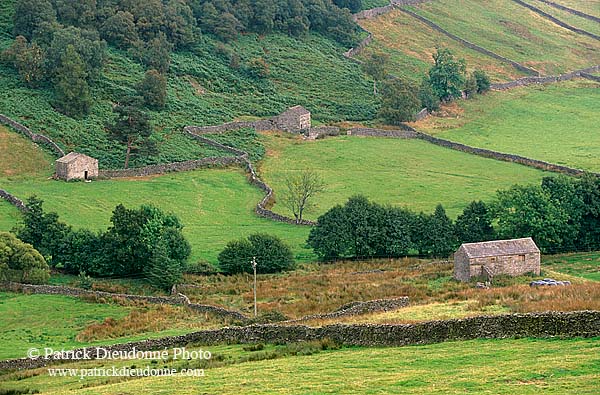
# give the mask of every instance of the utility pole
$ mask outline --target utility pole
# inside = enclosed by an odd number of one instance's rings
[[[254,275],[254,284],[253,288],[254,300],[254,317],[257,317],[257,272],[256,268],[257,266],[256,257],[253,257],[251,264],[252,264]]]

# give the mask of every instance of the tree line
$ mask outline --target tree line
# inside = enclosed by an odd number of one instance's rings
[[[564,176],[544,178],[540,185],[514,186],[510,189],[497,191],[495,200],[490,203],[472,201],[454,222],[448,217],[442,205],[438,205],[433,214],[417,213],[403,208],[384,206],[370,201],[363,196],[354,196],[343,205],[337,205],[318,218],[318,225],[311,229],[307,242],[321,259],[388,257],[401,257],[416,252],[422,256],[446,258],[462,243],[528,237],[532,237],[543,253],[553,253],[596,250],[600,249],[600,178],[594,175],[586,175],[578,179]]]
[[[180,281],[192,248],[182,234],[183,226],[175,215],[165,213],[156,207],[144,205],[137,209],[129,209],[120,204],[115,208],[110,219],[112,225],[104,232],[94,232],[87,229],[75,229],[61,221],[56,213],[43,211],[43,201],[34,196],[29,198],[26,203],[28,208],[23,214],[23,225],[15,231],[18,239],[33,246],[45,259],[51,267],[61,268],[68,273],[90,275],[98,277],[143,277],[159,288],[167,290],[174,284]]]

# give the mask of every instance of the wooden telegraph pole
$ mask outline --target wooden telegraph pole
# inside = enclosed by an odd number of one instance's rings
[[[254,275],[254,283],[253,287],[254,301],[254,317],[257,317],[257,272],[256,268],[257,266],[256,257],[253,257],[251,264],[252,264]]]

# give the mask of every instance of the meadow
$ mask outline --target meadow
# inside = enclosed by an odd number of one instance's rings
[[[54,295],[30,295],[0,292],[0,335],[0,360],[26,357],[27,350],[32,347],[42,348],[47,347],[59,350],[77,348],[92,345],[121,343],[149,338],[177,335],[195,330],[213,328],[226,325],[228,321],[194,313],[180,306],[158,305],[130,302],[122,300],[110,301],[94,298],[82,298]]]
[[[449,48],[457,58],[465,59],[468,72],[478,69],[484,70],[493,82],[513,80],[526,75],[509,64],[487,56],[468,48],[426,25],[407,14],[398,10],[389,13],[373,19],[359,21],[360,25],[374,35],[374,39],[364,52],[361,58],[373,52],[383,52],[390,55],[390,73],[399,77],[419,82],[433,64],[432,56],[435,52],[437,47]]]
[[[597,104],[600,99],[600,91],[597,83],[581,80],[548,85],[524,87],[500,92],[491,92],[468,101],[457,101],[446,107],[436,116],[414,124],[417,129],[443,138],[477,147],[515,154],[590,171],[600,172],[600,143],[595,126],[600,124],[600,115],[597,110]]]
[[[351,195],[362,194],[379,203],[405,207],[417,211],[432,212],[437,204],[442,203],[450,216],[456,217],[471,200],[491,200],[497,190],[510,187],[515,184],[536,184],[541,178],[550,174],[523,166],[479,157],[439,147],[420,140],[410,140],[386,138],[340,137],[328,138],[311,142],[282,135],[268,135],[265,142],[268,154],[259,165],[260,175],[274,188],[276,195],[285,188],[285,178],[308,168],[320,175],[325,184],[325,190],[312,200],[315,205],[307,214],[307,218],[314,219],[336,204],[343,204]],[[273,210],[290,216],[289,211],[281,204],[276,203]]]
[[[572,26],[586,31],[593,34],[600,35],[600,24],[594,21],[573,14],[564,10],[561,10],[536,0],[523,0],[524,2],[537,8],[551,15],[559,20]],[[574,7],[579,11],[583,11],[583,7]],[[600,3],[596,5],[596,10],[600,9]]]
[[[410,9],[427,18],[460,37],[545,74],[550,75],[587,67],[600,63],[600,54],[598,41],[560,27],[512,1],[491,0],[483,2],[472,0],[440,0],[424,3]]]
[[[586,1],[574,0],[553,0],[553,2],[588,14],[593,16],[600,17],[600,0],[590,0]]]
[[[37,390],[42,394],[64,394],[66,389],[73,394],[169,394],[212,393],[227,394],[308,394],[331,394],[335,393],[354,394],[386,393],[391,394],[456,394],[464,392],[506,394],[537,394],[541,391],[551,394],[580,394],[597,392],[599,338],[562,340],[552,339],[524,339],[478,340],[392,348],[338,348],[322,350],[318,344],[297,344],[251,348],[247,346],[226,346],[204,347],[219,357],[215,363],[199,365],[206,368],[204,378],[168,377],[132,379],[114,378],[50,378],[45,368],[19,373],[5,375],[2,386],[9,390]],[[85,367],[103,366],[101,361],[81,364]],[[144,366],[148,361],[134,361],[133,366]],[[125,363],[118,361],[103,363],[120,366]],[[191,366],[170,362],[164,366]]]

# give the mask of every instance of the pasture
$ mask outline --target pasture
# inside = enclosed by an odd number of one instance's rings
[[[491,92],[468,101],[457,101],[444,108],[438,115],[414,124],[417,129],[443,138],[477,147],[515,154],[549,162],[596,172],[600,172],[600,142],[596,125],[600,125],[600,113],[596,110],[600,97],[599,84],[585,80],[577,80],[557,84],[523,87],[500,92]]]
[[[599,41],[562,28],[528,9],[511,1],[491,0],[483,2],[472,0],[438,0],[424,3],[410,9],[427,18],[460,37],[545,74],[552,75],[600,64]]]
[[[247,394],[288,394],[325,393],[364,394],[378,393],[399,394],[457,394],[466,392],[505,394],[537,394],[541,393],[570,394],[596,393],[598,389],[597,383],[599,342],[598,338],[561,340],[553,339],[524,339],[478,340],[392,348],[360,348],[322,349],[311,343],[280,346],[265,346],[255,351],[246,346],[227,346],[201,347],[219,358],[213,363],[201,365],[206,367],[204,377],[162,377],[127,379],[119,378],[79,378],[50,377],[45,368],[5,376],[6,380],[2,385],[7,389],[37,389],[42,394],[63,394],[66,390],[76,395],[131,394],[188,394],[192,393]],[[78,366],[87,367],[116,365],[123,366],[123,362],[93,362]],[[190,363],[186,364],[170,362],[164,366],[190,367]],[[134,361],[133,366],[145,366],[148,361]]]

